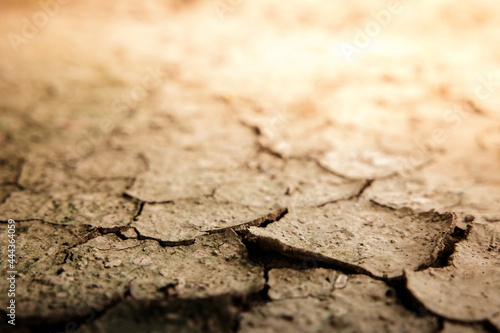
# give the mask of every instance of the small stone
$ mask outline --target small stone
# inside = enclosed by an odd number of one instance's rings
[[[464,217],[464,222],[471,222],[475,220],[475,217],[472,215],[467,215],[465,216]]]
[[[343,274],[339,274],[334,284],[334,288],[337,289],[341,289],[346,287],[348,279],[348,276]]]

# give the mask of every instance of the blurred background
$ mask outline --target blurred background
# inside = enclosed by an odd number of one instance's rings
[[[295,204],[316,206],[341,198],[368,200],[393,209],[407,207],[418,211],[453,211],[462,218],[472,213],[477,221],[496,224],[500,219],[500,9],[496,1],[395,1],[369,0],[357,2],[291,0],[286,2],[255,0],[157,0],[145,1],[117,0],[113,2],[57,0],[25,1],[2,0],[0,4],[0,219],[43,219],[54,223],[111,227],[128,225],[146,202],[160,202],[204,196],[259,207],[259,217],[284,202],[291,210]],[[211,218],[203,218],[194,233],[213,228]],[[27,317],[40,315],[33,307],[19,310]],[[25,292],[24,297],[42,303],[43,297]],[[156,225],[143,225],[141,231],[156,230]],[[66,299],[55,299],[67,309]],[[49,308],[41,317],[54,315]]]
[[[41,1],[2,1],[0,85],[2,154],[11,171],[30,154],[42,155],[52,169],[70,170],[77,160],[109,147],[135,153],[146,147],[195,146],[209,151],[212,135],[234,140],[240,132],[227,124],[233,122],[260,129],[259,144],[283,157],[306,157],[318,159],[325,167],[349,178],[364,179],[399,174],[439,161],[426,179],[414,182],[432,184],[422,195],[428,197],[435,188],[456,187],[459,195],[436,207],[450,207],[471,186],[480,186],[476,207],[487,195],[483,187],[499,183],[498,165],[500,136],[499,48],[500,28],[497,18],[499,10],[494,1],[456,2],[446,1],[365,1],[358,3],[295,0],[284,4],[259,0],[151,1],[144,3],[123,0],[114,2],[45,0]],[[223,147],[223,154],[236,155],[245,150],[242,138],[234,147]],[[411,191],[406,185],[390,184],[386,191]]]

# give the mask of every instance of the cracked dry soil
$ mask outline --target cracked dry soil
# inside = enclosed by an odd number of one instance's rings
[[[0,272],[0,332],[500,332],[500,91],[497,83],[500,10],[494,1],[439,2],[396,2],[397,14],[391,15],[363,48],[356,44],[356,37],[390,5],[383,1],[366,1],[361,4],[332,2],[200,1],[100,2],[56,3],[46,21],[38,21],[46,8],[36,1],[2,1],[0,85]],[[16,326],[8,325],[7,232],[9,219],[16,220]],[[356,52],[346,57],[341,45],[356,46]]]

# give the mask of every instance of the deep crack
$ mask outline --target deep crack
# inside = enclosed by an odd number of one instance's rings
[[[468,224],[465,229],[458,227],[460,226],[452,225],[440,239],[433,252],[433,253],[426,262],[422,263],[415,271],[420,271],[426,269],[430,267],[437,268],[442,268],[451,265],[451,258],[454,253],[456,248],[456,244],[464,240],[466,240],[472,228],[472,225]]]
[[[256,236],[249,234],[245,234],[245,243],[253,244],[256,247],[251,247],[251,249],[260,248],[265,253],[275,253],[271,258],[276,258],[284,263],[291,259],[293,263],[300,261],[303,265],[307,262],[313,263],[314,267],[323,267],[342,271],[348,274],[363,274],[376,279],[380,279],[375,276],[370,272],[362,267],[324,256],[318,253],[313,252],[292,247],[270,237]]]
[[[168,241],[157,238],[142,235],[137,228],[129,225],[125,226],[106,228],[100,227],[92,228],[88,234],[66,250],[72,249],[89,241],[95,238],[108,234],[114,234],[118,237],[123,240],[129,239],[146,240],[150,240],[158,242],[159,245],[163,247],[171,247],[184,246],[191,245],[195,243],[195,239],[190,239],[175,241]],[[127,237],[122,233],[129,230],[134,230],[137,236],[135,237]]]

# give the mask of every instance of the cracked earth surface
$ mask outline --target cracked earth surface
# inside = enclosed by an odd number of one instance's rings
[[[152,1],[141,5],[119,0],[110,4],[90,1],[61,5],[48,22],[15,50],[7,37],[2,40],[0,72],[0,241],[2,274],[7,271],[8,219],[16,220],[17,259],[16,328],[1,320],[1,332],[500,332],[500,92],[492,74],[500,75],[497,46],[500,41],[499,10],[493,1],[450,3],[406,2],[374,38],[348,61],[338,48],[374,20],[373,12],[389,8],[384,1],[368,1],[361,4],[293,1],[288,5],[258,1],[233,2],[230,6],[221,1]],[[0,28],[3,35],[19,31],[23,20],[42,10],[38,3],[4,1]],[[8,280],[1,278],[0,311],[6,319]]]

